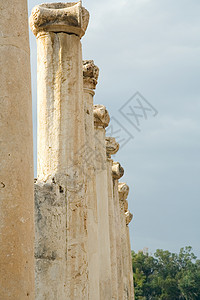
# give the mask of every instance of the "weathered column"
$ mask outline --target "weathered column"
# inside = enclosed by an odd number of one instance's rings
[[[118,289],[117,270],[117,263],[116,238],[115,217],[114,203],[113,194],[113,187],[112,170],[113,160],[111,159],[111,155],[113,155],[118,151],[119,147],[119,145],[113,137],[106,137],[106,142],[107,164],[107,168],[108,190],[108,198],[109,220],[109,227],[110,241],[111,273],[111,277],[112,283],[111,281],[112,289],[112,299],[119,299],[118,296]]]
[[[91,60],[83,61],[83,76],[84,96],[85,118],[85,136],[86,140],[85,149],[87,168],[86,167],[87,177],[87,212],[88,234],[88,268],[89,274],[88,278],[89,284],[89,299],[93,300],[93,299],[97,300],[100,299],[99,288],[99,267],[98,244],[98,224],[97,205],[96,182],[96,178],[95,167],[96,163],[95,150],[94,124],[93,107],[93,97],[95,93],[94,90],[96,87],[99,71],[98,67],[93,64],[95,63]]]
[[[36,298],[37,300],[50,299],[50,300],[57,299],[62,300],[66,299],[66,293],[65,289],[66,281],[66,248],[67,250],[66,241],[66,207],[67,191],[65,187],[61,187],[59,183],[55,181],[55,177],[51,179],[53,180],[46,182],[38,180],[35,183],[35,251],[36,265],[35,274]]]
[[[65,282],[61,283],[62,291],[65,287],[65,299],[88,299],[88,293],[87,218],[86,195],[86,183],[84,165],[85,158],[82,150],[85,144],[85,127],[83,93],[82,53],[80,39],[84,34],[88,24],[89,14],[82,6],[81,1],[77,3],[55,3],[38,5],[34,8],[30,20],[30,27],[37,38],[38,60],[38,180],[40,187],[45,182],[50,184],[53,196],[52,200],[46,196],[47,202],[46,212],[49,209],[48,228],[42,230],[45,223],[45,211],[44,207],[41,221],[44,225],[40,227],[40,237],[43,233],[43,253],[45,253],[41,259],[50,261],[61,260],[57,275],[50,269],[44,267],[37,270],[37,276],[41,276],[39,271],[46,272],[51,280],[47,285],[54,285],[54,292],[56,296],[51,295],[49,299],[62,299],[64,291],[61,293],[55,283],[59,281],[59,274],[63,269],[61,265],[64,251],[63,246],[64,233],[66,244],[65,253],[66,259]],[[54,225],[54,219],[60,231],[56,241],[57,247],[55,252],[55,245],[50,244],[51,231],[56,232]],[[64,194],[66,207],[63,198],[56,193]],[[55,210],[50,210],[50,207],[55,205]],[[49,238],[44,238],[46,232]],[[56,215],[57,208],[61,208]],[[64,220],[66,210],[66,223]],[[54,190],[53,184],[57,185]],[[38,215],[40,207],[38,207]]]
[[[108,199],[108,193],[107,170],[106,156],[105,133],[105,127],[107,127],[109,123],[110,118],[108,113],[106,109],[103,105],[94,105],[94,115],[95,137],[96,161],[96,182],[97,200],[98,220],[99,258],[100,269],[99,271],[100,293],[100,298],[101,300],[105,299],[108,300],[112,299],[111,272],[110,250],[109,227]]]
[[[20,0],[16,2],[9,0],[8,1],[0,0],[0,110],[0,299],[4,300],[11,299],[34,299],[34,228],[33,173],[32,108],[31,93],[30,60],[28,27],[27,0]]]
[[[119,201],[118,184],[118,180],[123,176],[124,172],[124,170],[118,162],[113,162],[112,170],[113,184],[113,197],[114,201],[115,219],[116,240],[117,263],[117,271],[118,291],[118,295],[119,299],[123,299],[123,294],[124,296],[123,289],[123,266],[122,247],[121,235],[122,237],[121,227],[120,208]]]
[[[129,278],[128,277],[129,283],[130,295],[130,299],[133,300],[135,299],[134,294],[134,285],[133,278],[132,261],[131,250],[130,237],[129,228],[128,226],[131,221],[133,217],[133,216],[128,209],[128,201],[127,204],[125,206],[125,210],[126,226],[127,246],[129,254],[128,257],[129,263],[128,261]]]
[[[128,185],[125,183],[121,183],[121,181],[118,185],[119,199],[120,207],[121,229],[122,237],[121,235],[122,246],[123,268],[123,276],[124,294],[123,299],[131,300],[134,299],[133,289],[133,278],[132,265],[132,261],[130,261],[131,253],[130,245],[129,232],[127,229],[128,224],[127,223],[127,200],[129,189]],[[132,279],[130,282],[131,277]]]

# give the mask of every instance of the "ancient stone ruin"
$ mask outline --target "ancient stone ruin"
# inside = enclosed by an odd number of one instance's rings
[[[6,2],[1,0],[1,30],[2,34],[0,38],[1,68],[4,72],[1,76],[1,123],[0,140],[1,144],[0,195],[0,299],[74,300],[87,299],[93,300],[134,299],[131,253],[128,226],[132,218],[127,201],[129,187],[124,183],[118,181],[125,173],[119,162],[113,162],[112,157],[119,149],[119,145],[113,137],[106,137],[106,129],[110,120],[109,114],[104,105],[93,105],[93,99],[100,69],[90,60],[82,61],[81,37],[85,34],[89,19],[89,13],[82,5],[81,1],[77,3],[60,3],[42,4],[33,8],[30,18],[30,27],[37,40],[37,66],[38,70],[37,89],[38,100],[37,173],[33,189],[33,156],[31,106],[30,63],[27,21],[27,4],[25,0],[21,0],[13,5],[11,1]]]

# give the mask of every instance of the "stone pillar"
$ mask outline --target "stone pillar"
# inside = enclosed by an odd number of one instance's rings
[[[126,199],[127,199],[129,191],[129,186],[125,183],[121,183],[121,181],[118,185],[119,199],[120,207],[121,229],[122,236],[121,237],[122,245],[123,267],[123,276],[124,294],[123,299],[131,300],[134,299],[133,288],[133,279],[132,264],[132,260],[130,260],[131,254],[130,241],[129,234],[129,230],[127,230],[127,225],[128,227],[127,220],[128,222],[127,213],[127,208],[128,210],[127,203],[128,203]]]
[[[40,238],[43,234],[43,253],[43,267],[37,263],[37,270],[38,282],[46,276],[40,277],[41,272],[48,274],[44,283],[50,278],[49,286],[53,284],[56,297],[52,295],[47,299],[62,299],[63,292],[59,292],[60,286],[55,284],[59,279],[64,267],[60,266],[57,274],[53,273],[52,261],[62,260],[64,251],[63,246],[64,233],[66,244],[65,253],[66,259],[65,282],[60,283],[65,291],[65,299],[88,299],[87,228],[86,185],[84,165],[85,158],[82,150],[85,144],[85,122],[84,113],[83,90],[82,53],[80,39],[84,34],[88,24],[89,14],[82,6],[81,1],[77,3],[55,3],[38,5],[34,8],[30,20],[30,27],[37,38],[38,60],[38,182],[51,185],[53,199],[46,196],[47,202],[46,211],[49,210],[49,220],[46,225],[48,228],[44,229],[45,223],[45,208],[41,217]],[[56,254],[54,245],[50,243],[52,231],[56,231],[55,222],[60,229],[61,238],[57,238],[57,247]],[[52,268],[45,267],[45,258],[51,263]],[[64,210],[68,212],[64,223]],[[56,193],[64,194],[65,204],[63,198]],[[49,208],[55,204],[55,211]],[[35,214],[40,214],[40,206]],[[56,206],[61,208],[58,212]],[[44,237],[46,232],[49,237]],[[55,190],[52,184],[56,184]],[[47,253],[53,253],[49,257]],[[45,296],[40,295],[41,299]]]
[[[99,260],[100,268],[99,272],[100,292],[100,299],[110,300],[112,296],[111,275],[110,247],[109,228],[108,198],[108,193],[107,170],[106,156],[105,133],[105,127],[107,127],[109,123],[110,118],[106,109],[103,105],[94,105],[94,114],[95,136],[96,162],[96,184],[97,198],[98,220],[99,255]]]
[[[98,67],[93,64],[95,63],[91,60],[86,60],[88,61],[83,61],[83,76],[84,96],[85,118],[85,135],[86,141],[85,148],[87,163],[87,205],[87,212],[88,234],[88,268],[89,274],[88,278],[89,284],[89,299],[94,300],[92,299],[98,300],[100,296],[99,291],[99,267],[98,244],[98,224],[97,205],[96,182],[96,178],[95,167],[96,163],[95,150],[94,124],[93,107],[93,102],[94,90],[96,87],[99,71]]]
[[[111,155],[115,154],[118,150],[119,149],[119,145],[113,137],[106,137],[106,144],[107,164],[107,168],[108,190],[108,198],[109,220],[109,227],[110,241],[111,273],[111,277],[112,283],[111,281],[112,289],[112,299],[116,299],[117,300],[119,299],[118,295],[118,291],[117,270],[117,262],[116,239],[115,218],[114,202],[113,195],[113,189],[112,170],[113,160],[111,159]]]
[[[113,184],[113,197],[114,201],[115,219],[116,240],[117,264],[117,272],[118,292],[118,297],[119,299],[123,299],[123,294],[124,296],[123,289],[123,266],[122,247],[123,247],[121,239],[122,234],[121,229],[120,207],[119,203],[118,180],[123,176],[124,172],[124,170],[118,162],[113,162],[112,170]]]
[[[9,0],[8,1],[0,0],[0,79],[0,299],[4,300],[11,299],[34,299],[34,218],[33,181],[33,148],[32,125],[32,107],[31,92],[30,61],[29,42],[28,25],[27,4],[27,0],[20,0],[16,2]]]
[[[133,217],[133,216],[128,209],[128,202],[126,206],[125,204],[125,210],[126,228],[126,232],[128,253],[128,260],[129,260],[128,264],[128,268],[129,272],[128,271],[129,276],[128,279],[129,283],[130,295],[130,299],[133,300],[135,299],[134,294],[134,287],[133,276],[132,263],[131,248],[130,239],[129,228],[128,226],[131,221]]]

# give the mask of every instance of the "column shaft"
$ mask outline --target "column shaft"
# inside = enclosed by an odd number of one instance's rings
[[[10,0],[6,1],[0,0],[0,26],[1,30],[0,39],[0,131],[0,299],[34,299],[34,223],[33,178],[33,153],[32,120],[31,82],[30,71],[30,61],[27,8],[27,0],[20,0],[15,3]]]
[[[130,294],[129,300],[130,298],[130,300],[134,300],[135,299],[134,294],[134,287],[133,276],[132,261],[131,250],[130,237],[129,228],[127,225],[126,230],[127,242],[128,256],[127,254],[128,258],[127,260],[128,264],[127,267],[129,276],[128,277],[128,283]]]
[[[110,249],[111,269],[112,291],[112,299],[116,299],[117,300],[119,299],[118,294],[118,285],[117,264],[117,259],[116,242],[116,238],[115,217],[115,212],[114,205],[113,190],[112,169],[113,160],[109,158],[107,160],[107,169],[108,189],[108,199],[109,219],[109,225],[110,245]]]
[[[83,72],[84,94],[85,120],[85,136],[86,140],[85,149],[87,159],[86,163],[87,185],[86,199],[87,203],[87,212],[88,234],[88,268],[89,276],[88,274],[89,288],[89,299],[92,300],[100,300],[99,285],[99,264],[98,241],[98,224],[97,205],[96,182],[96,178],[95,167],[96,163],[95,158],[95,147],[94,126],[93,105],[93,101],[94,91],[97,81],[99,71],[97,67],[95,66],[93,61],[83,61]]]
[[[108,190],[108,197],[109,219],[109,225],[110,245],[111,265],[112,295],[112,299],[116,299],[117,300],[119,299],[118,292],[118,279],[117,260],[116,239],[116,234],[119,234],[116,232],[115,219],[115,211],[114,202],[113,187],[112,168],[113,164],[113,160],[111,159],[111,155],[115,154],[118,150],[119,149],[119,145],[113,137],[106,137],[105,141],[106,143],[107,164],[107,168]]]
[[[44,240],[53,236],[57,223],[60,239],[56,238],[57,244],[56,258],[61,259],[63,255],[63,242],[64,234],[66,239],[65,250],[65,281],[61,285],[65,290],[65,299],[88,299],[88,244],[86,194],[86,176],[84,166],[85,158],[82,150],[85,144],[85,127],[83,93],[82,52],[80,39],[86,30],[89,18],[88,12],[82,7],[81,2],[76,3],[57,3],[43,4],[35,7],[32,12],[30,23],[32,30],[37,37],[38,57],[38,180],[45,190],[45,183],[50,184],[54,200],[50,201],[51,197],[50,190],[46,208],[43,206],[43,218],[48,217],[47,228],[41,228]],[[59,264],[57,276],[51,274],[51,269],[45,268],[45,260],[44,258],[43,270],[50,279],[58,296],[60,285],[55,283],[64,278],[60,274],[64,271],[64,265]],[[50,253],[54,254],[55,244],[48,244]],[[52,294],[49,299],[56,299]],[[36,262],[41,264],[41,259]],[[35,276],[40,276],[39,271]],[[48,237],[44,235],[45,231]]]
[[[88,283],[87,279],[88,273],[87,266],[87,217],[85,187],[86,177],[83,170],[84,156],[82,149],[85,144],[83,90],[82,65],[82,58],[80,38],[73,34],[49,32],[37,38],[38,52],[38,179],[45,181],[54,176],[57,181],[63,190],[67,189],[66,209],[67,213],[66,230],[67,249],[66,250],[66,293],[70,299],[86,299],[88,292]]]
[[[134,298],[133,275],[132,269],[131,248],[130,243],[129,230],[128,225],[132,219],[132,215],[128,210],[128,203],[127,199],[129,192],[129,188],[127,184],[125,183],[120,182],[118,185],[119,200],[120,206],[121,229],[122,234],[121,238],[122,242],[122,246],[123,266],[123,276],[124,294],[123,299],[129,300],[133,300]]]
[[[110,249],[109,226],[108,201],[108,196],[107,173],[106,156],[105,133],[105,126],[107,126],[109,121],[108,113],[105,109],[105,107],[96,105],[94,108],[94,112],[95,116],[94,120],[95,126],[95,138],[96,160],[96,186],[97,198],[98,220],[99,254],[99,262],[100,268],[99,272],[100,292],[100,299],[103,300],[105,299],[108,300],[112,299],[111,272]],[[106,123],[105,121],[106,117],[108,119]]]
[[[122,247],[122,243],[121,238],[122,234],[121,229],[120,207],[119,205],[118,186],[118,179],[114,179],[113,182],[113,196],[114,200],[115,216],[115,222],[116,238],[116,242],[117,262],[117,273],[118,291],[118,295],[119,299],[123,299],[123,294],[124,296],[123,289],[123,266]]]

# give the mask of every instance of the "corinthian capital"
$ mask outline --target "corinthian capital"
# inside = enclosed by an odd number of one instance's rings
[[[119,162],[113,162],[112,171],[112,175],[113,179],[120,179],[124,174],[124,170],[122,166],[121,166]]]
[[[129,210],[126,212],[125,213],[126,225],[128,226],[131,221],[133,217],[133,213],[132,215]]]
[[[105,138],[106,146],[106,153],[108,158],[109,158],[116,153],[117,153],[117,152],[119,149],[119,143],[117,143],[114,137],[107,137]]]
[[[92,90],[96,88],[98,78],[99,74],[99,68],[95,65],[93,60],[84,60],[83,63],[83,82],[84,88],[88,89],[92,89]]]
[[[122,182],[118,183],[118,190],[119,196],[119,200],[124,202],[127,198],[129,193],[129,186],[125,183],[120,183]]]
[[[88,25],[89,19],[89,14],[87,10],[83,7],[81,1],[77,2],[69,3],[47,3],[35,6],[32,11],[29,21],[31,29],[36,37],[39,32],[64,32],[78,35],[80,38],[84,35]]]
[[[97,104],[93,106],[94,120],[94,125],[97,127],[103,127],[103,128],[107,127],[110,121],[110,117],[107,110],[105,106]]]

